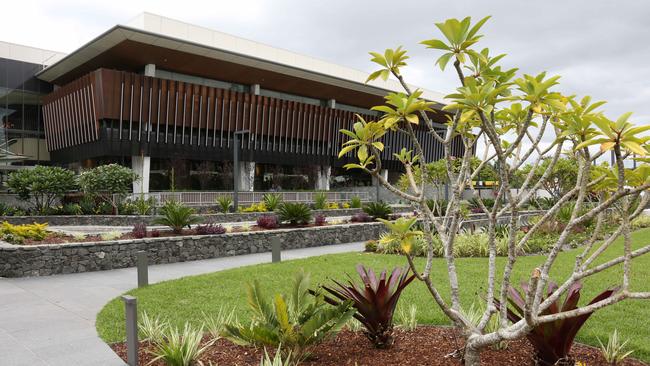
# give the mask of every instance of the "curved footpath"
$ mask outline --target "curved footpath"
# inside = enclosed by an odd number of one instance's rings
[[[42,277],[17,278],[13,279],[0,278],[0,366],[72,366],[125,366],[124,362],[98,337],[95,327],[96,315],[109,300],[137,286],[136,268],[127,268],[114,270]],[[271,262],[271,253],[267,253],[149,266],[149,282],[153,283],[193,275],[212,272],[249,265]],[[282,258],[286,260],[329,254],[363,250],[363,243],[353,243],[283,251]]]

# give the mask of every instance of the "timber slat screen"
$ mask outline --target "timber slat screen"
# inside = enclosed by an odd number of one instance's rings
[[[62,87],[45,97],[44,110],[47,145],[50,152],[101,139],[101,129],[107,128],[109,140],[127,141],[136,144],[155,144],[191,146],[206,148],[232,149],[233,131],[249,130],[250,134],[241,139],[241,148],[245,150],[336,157],[341,145],[347,139],[338,132],[341,128],[350,129],[356,120],[355,113],[349,111],[183,82],[106,69],[99,69]],[[389,133],[384,140],[387,150],[381,155],[384,160],[394,160],[393,154],[405,147],[412,150],[411,142],[403,134]],[[439,159],[443,154],[441,146],[424,130],[416,129],[428,161]],[[369,114],[361,114],[364,119],[371,120],[377,117]],[[455,154],[462,153],[462,146],[455,144]]]

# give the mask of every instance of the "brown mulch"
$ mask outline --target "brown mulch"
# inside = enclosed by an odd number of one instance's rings
[[[300,365],[306,366],[344,366],[411,365],[415,366],[426,365],[455,366],[462,365],[458,351],[462,346],[462,341],[456,330],[446,327],[436,327],[422,326],[414,331],[406,331],[396,330],[396,341],[392,348],[385,350],[374,349],[361,332],[342,331],[336,337],[313,348],[311,358]],[[205,365],[213,364],[221,366],[258,366],[264,350],[236,345],[221,338],[202,355],[201,360]],[[532,348],[524,338],[523,340],[509,342],[506,350],[498,351],[488,349],[481,353],[481,364],[492,366],[519,365],[533,365]],[[597,348],[574,343],[571,354],[575,360],[589,366],[607,365]],[[142,342],[139,353],[139,364],[148,365],[153,358],[149,352],[150,344]],[[124,343],[116,343],[110,346],[122,359],[126,360],[126,347]],[[628,359],[620,366],[643,366],[648,364],[632,359]],[[161,361],[151,364],[157,366],[165,366]]]

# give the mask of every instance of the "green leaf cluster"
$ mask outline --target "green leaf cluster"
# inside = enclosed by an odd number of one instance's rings
[[[32,169],[26,169],[20,170],[10,173],[5,184],[10,191],[18,195],[20,199],[30,201],[34,208],[38,213],[45,214],[54,204],[56,200],[61,198],[66,193],[75,190],[77,186],[74,172],[64,168],[38,165]]]
[[[281,345],[281,351],[286,358],[290,353],[295,360],[302,361],[309,355],[310,348],[338,332],[353,315],[355,310],[348,301],[334,307],[326,304],[322,294],[315,292],[312,297],[309,289],[310,283],[309,276],[303,272],[298,272],[295,278],[293,288],[290,294],[277,294],[268,299],[263,292],[258,281],[248,284],[247,292],[248,304],[252,313],[252,321],[249,325],[235,324],[226,324],[224,337],[238,344],[277,348]]]

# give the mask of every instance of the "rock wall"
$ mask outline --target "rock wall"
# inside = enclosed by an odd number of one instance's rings
[[[380,223],[365,223],[291,229],[224,234],[220,235],[191,236],[164,238],[154,238],[87,243],[74,243],[55,245],[35,245],[31,246],[15,245],[0,242],[0,277],[46,276],[55,274],[74,273],[132,267],[136,265],[136,251],[147,251],[150,264],[173,263],[263,252],[269,252],[271,248],[271,239],[278,238],[282,245],[282,249],[291,249],[313,247],[377,239],[384,230],[384,225]]]

